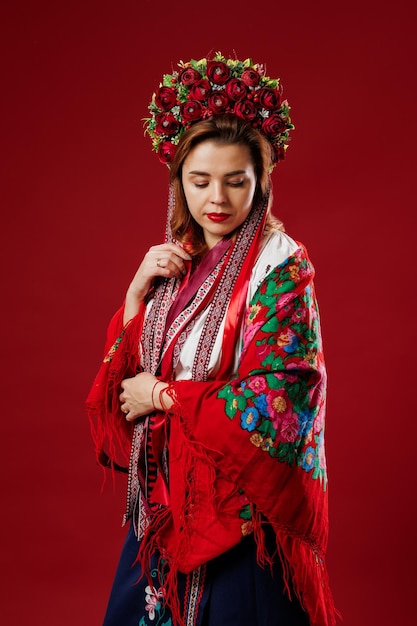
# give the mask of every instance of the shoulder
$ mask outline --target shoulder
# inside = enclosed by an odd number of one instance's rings
[[[306,247],[300,242],[295,240],[286,233],[271,228],[264,236],[262,242],[260,251],[252,271],[251,288],[252,293],[269,275],[276,274],[279,269],[293,263],[307,265],[313,271]]]
[[[300,247],[304,247],[300,243],[292,238],[285,232],[274,229],[271,229],[265,233],[262,242],[260,251],[257,262],[262,262],[266,259],[270,259],[272,267],[275,267],[285,261],[289,257],[293,255]]]

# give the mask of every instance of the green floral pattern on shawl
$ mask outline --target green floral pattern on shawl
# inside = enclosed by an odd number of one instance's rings
[[[318,308],[314,292],[313,279],[314,271],[302,246],[296,253],[272,271],[262,283],[251,301],[246,319],[241,360],[250,352],[251,361],[259,364],[243,378],[239,376],[219,391],[218,398],[224,398],[226,415],[232,420],[239,420],[241,428],[247,431],[252,444],[279,461],[292,466],[297,465],[314,479],[319,479],[325,491],[327,482],[324,448],[324,426],[326,375],[322,350]]]

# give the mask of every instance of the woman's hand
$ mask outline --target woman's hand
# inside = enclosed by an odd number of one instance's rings
[[[163,401],[164,406],[161,405],[160,399],[160,395],[168,386],[166,382],[161,381],[150,373],[143,372],[132,378],[124,379],[121,384],[123,390],[119,397],[122,412],[126,414],[126,420],[132,421],[141,416],[147,415],[156,409],[161,410],[169,409],[172,405],[172,399],[165,394]]]
[[[125,302],[124,321],[125,324],[137,314],[141,302],[145,297],[154,279],[159,276],[166,278],[179,278],[187,272],[185,261],[191,261],[191,256],[182,248],[178,245],[173,243],[165,243],[156,246],[152,246],[145,255],[128,289]]]

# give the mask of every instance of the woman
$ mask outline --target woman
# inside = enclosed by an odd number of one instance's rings
[[[189,62],[163,80],[152,101],[146,127],[161,161],[170,165],[170,194],[166,241],[149,249],[127,291],[125,302],[110,323],[104,361],[89,395],[87,405],[100,464],[128,473],[128,504],[125,518],[130,524],[103,625],[134,626],[152,624],[199,626],[253,625],[260,626],[327,626],[334,623],[334,610],[324,562],[327,537],[327,505],[324,430],[326,379],[313,281],[314,271],[304,246],[291,239],[271,213],[270,170],[284,155],[291,126],[288,103],[282,100],[279,81],[268,78],[260,65],[227,59],[219,53],[212,58]]]

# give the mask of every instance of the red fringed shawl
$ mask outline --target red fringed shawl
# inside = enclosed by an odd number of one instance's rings
[[[327,484],[324,442],[326,375],[321,342],[319,318],[313,283],[314,271],[304,248],[300,246],[294,255],[270,272],[256,291],[245,314],[243,344],[237,373],[232,377],[221,369],[216,380],[197,382],[193,380],[172,381],[168,390],[175,402],[168,415],[157,414],[157,422],[163,425],[164,441],[155,444],[154,454],[159,455],[166,441],[168,448],[168,502],[160,498],[160,491],[151,494],[150,503],[154,512],[148,519],[139,555],[143,565],[154,550],[158,550],[170,568],[166,580],[167,596],[175,617],[177,612],[174,592],[176,571],[189,572],[231,548],[249,533],[255,532],[260,563],[267,563],[271,557],[264,550],[262,524],[269,523],[275,531],[278,553],[282,561],[285,581],[291,585],[309,615],[311,626],[329,626],[335,623],[335,613],[325,562],[328,526]],[[135,374],[139,365],[138,346],[143,329],[143,311],[122,330],[120,309],[110,324],[105,359],[89,395],[87,405],[99,462],[126,466],[132,431],[120,411],[118,398],[121,379]],[[160,376],[165,380],[172,379],[172,364],[165,358]],[[222,347],[232,353],[235,344]]]

